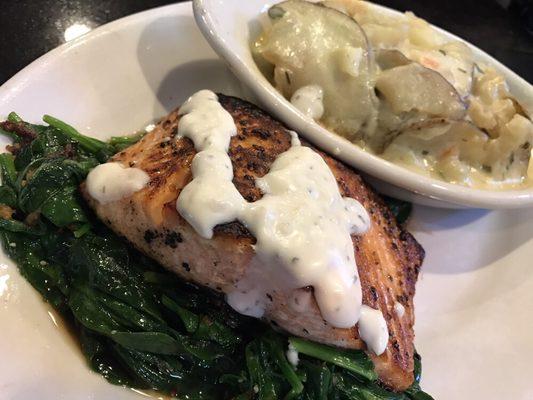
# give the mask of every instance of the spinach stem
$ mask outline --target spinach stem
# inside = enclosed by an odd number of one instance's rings
[[[269,338],[268,341],[276,363],[291,386],[291,390],[289,392],[285,397],[285,400],[290,400],[296,398],[303,391],[304,387],[302,382],[288,362],[286,357],[283,351],[281,343],[277,343],[274,339]]]
[[[23,121],[19,115],[15,112],[10,112],[7,118],[7,120],[11,122],[18,123]]]
[[[371,361],[368,366],[362,365],[369,361],[366,355],[362,351],[358,357],[362,360],[356,360],[356,358],[348,356],[348,351],[338,349],[328,346],[311,342],[301,338],[291,337],[289,341],[297,351],[304,354],[336,365],[353,372],[362,377],[368,380],[377,380],[377,375],[372,366]],[[351,354],[356,354],[353,350]]]
[[[88,151],[95,153],[107,148],[108,146],[106,143],[94,138],[83,135],[78,132],[75,128],[68,124],[60,120],[49,115],[43,115],[43,121],[47,123],[51,126],[61,131],[66,135],[72,139],[76,141],[84,148]]]

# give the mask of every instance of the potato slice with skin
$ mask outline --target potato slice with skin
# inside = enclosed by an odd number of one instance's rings
[[[376,62],[381,70],[386,70],[405,65],[412,63],[412,60],[408,59],[401,51],[394,49],[379,49],[376,53]]]
[[[469,95],[472,87],[472,76],[474,65],[472,51],[464,42],[455,40],[450,41],[427,22],[417,17],[412,13],[408,12],[403,15],[388,15],[363,1],[355,0],[327,0],[326,5],[338,9],[351,16],[361,25],[372,45],[376,49],[395,49],[400,51],[405,57],[426,67],[437,71],[452,84],[465,100]]]
[[[434,119],[415,124],[397,133],[385,149],[382,156],[389,161],[400,164],[425,174],[452,182],[481,187],[489,187],[500,184],[521,184],[529,174],[528,168],[533,138],[533,125],[524,117],[517,114],[505,127],[506,133],[497,138],[492,138],[469,121],[452,121],[444,119]]]
[[[437,157],[441,157],[452,147],[456,147],[461,156],[461,159],[477,167],[483,163],[485,155],[483,149],[489,139],[488,135],[471,123],[466,121],[454,121],[448,120],[444,119],[433,119],[425,121],[421,123],[414,124],[401,133],[398,137],[403,135],[404,139],[408,137],[420,139],[421,144],[425,142],[427,146],[423,149]]]
[[[475,170],[482,168],[485,157],[485,148],[488,142],[488,136],[472,124],[465,121],[453,121],[442,118],[440,119],[432,119],[412,125],[396,135],[383,153],[383,158],[424,174],[451,182],[469,185],[473,184],[476,177]],[[480,181],[485,180],[479,175]]]
[[[486,148],[486,159],[485,164],[491,166],[491,171],[495,179],[513,181],[519,184],[527,173],[527,167],[530,161],[532,142],[533,144],[533,125],[529,119],[519,114],[516,114],[502,127],[500,136],[494,139],[490,140]]]
[[[273,79],[276,86],[286,98],[290,98],[295,91],[304,86],[319,85],[324,90],[324,114],[320,122],[342,135],[352,139],[360,132],[373,130],[377,112],[377,100],[374,93],[375,68],[366,36],[355,20],[339,11],[322,5],[296,0],[290,0],[277,4],[268,11],[273,25],[256,42],[255,51],[261,56],[275,66]]]
[[[412,63],[384,71],[377,77],[376,87],[384,101],[388,102],[393,112],[398,114],[415,110],[433,117],[442,117],[457,120],[462,119],[466,113],[466,106],[457,92],[452,85],[437,72],[416,63]]]
[[[449,60],[451,59],[456,62],[444,62],[442,58],[440,63],[441,67],[435,70],[440,73],[451,83],[461,95],[465,99],[471,94],[474,80],[474,63],[472,51],[468,45],[459,41],[454,41],[448,43],[441,47],[438,51]]]
[[[451,83],[464,100],[470,95],[472,89],[474,65],[470,48],[464,43],[457,41],[447,43],[435,48],[422,48],[403,43],[399,46],[399,50],[408,58],[418,63],[427,68],[434,70],[443,76],[446,80]]]

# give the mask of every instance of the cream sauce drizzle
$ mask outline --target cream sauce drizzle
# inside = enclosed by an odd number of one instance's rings
[[[138,168],[125,167],[121,164],[117,162],[108,162],[110,163],[101,164],[94,168],[88,175],[86,180],[88,193],[101,204],[106,204],[129,196],[145,187],[150,179],[147,173]]]
[[[386,322],[380,310],[377,310],[365,305],[362,305],[361,314],[358,324],[358,330],[361,338],[366,344],[369,349],[378,355],[382,354],[385,350],[387,346],[389,334]]]
[[[260,200],[248,204],[232,183],[233,173],[231,162],[227,153],[232,135],[236,135],[236,128],[231,116],[219,103],[214,93],[203,90],[193,95],[178,112],[183,115],[178,128],[178,137],[190,137],[199,153],[194,157],[192,169],[193,180],[184,188],[177,201],[177,210],[195,229],[201,236],[211,239],[215,225],[238,220],[246,226],[256,239],[255,249],[256,257],[245,276],[227,296],[228,303],[240,313],[260,318],[265,311],[267,294],[272,289],[289,291],[313,285],[315,298],[325,321],[336,327],[347,328],[356,325],[361,313],[362,295],[355,259],[351,235],[364,233],[370,226],[370,218],[362,205],[354,199],[341,197],[334,175],[320,155],[308,147],[301,146],[296,134],[292,133],[291,148],[277,157],[268,174],[256,180],[256,185],[264,194]],[[374,333],[373,325],[365,331]]]
[[[292,343],[289,342],[288,348],[286,353],[286,357],[290,364],[295,368],[298,366],[299,360],[299,354],[295,347],[294,347]]]
[[[256,184],[264,194],[261,199],[246,206],[239,219],[244,223],[256,238],[255,252],[262,262],[286,273],[273,272],[268,280],[274,288],[292,289],[313,285],[315,298],[326,321],[337,327],[349,327],[354,325],[359,317],[359,309],[353,304],[361,304],[361,289],[356,268],[351,234],[361,234],[368,228],[369,218],[362,206],[355,200],[341,197],[334,176],[319,154],[307,147],[296,145],[280,155],[274,162],[268,174],[256,180]]]
[[[233,173],[231,161],[227,153],[231,137],[235,135],[237,131],[232,117],[219,103],[216,94],[208,90],[201,90],[188,99],[179,110],[181,117],[178,128],[178,137],[187,137],[192,140],[198,152],[192,161],[192,171],[193,179],[181,192],[176,204],[177,211],[187,220],[202,237],[210,239],[213,234],[213,229],[216,225],[237,219],[245,201],[232,183]]]

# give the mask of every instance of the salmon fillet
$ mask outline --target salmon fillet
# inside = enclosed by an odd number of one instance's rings
[[[216,226],[212,240],[203,238],[176,212],[176,200],[184,186],[192,179],[191,163],[196,153],[192,142],[187,138],[176,138],[179,117],[177,109],[161,121],[156,128],[136,144],[117,154],[110,160],[143,169],[150,177],[149,185],[131,196],[108,204],[100,204],[88,194],[84,183],[81,188],[84,196],[101,220],[117,233],[126,238],[137,248],[183,278],[224,293],[231,291],[250,266],[254,253],[253,246],[255,239],[245,227],[237,221]],[[397,224],[394,217],[376,193],[350,168],[326,154],[319,152],[334,174],[342,196],[352,197],[361,202],[371,217],[371,228],[364,235],[352,237],[353,245],[363,293],[363,304],[381,310],[388,326],[389,340],[385,352],[379,356],[369,352],[381,381],[394,390],[404,390],[413,382],[414,330],[413,299],[418,272],[424,256],[424,251],[411,235]],[[262,198],[262,193],[255,185],[255,179],[268,173],[275,158],[291,147],[291,136],[285,127],[254,105],[236,98],[219,95],[220,104],[233,116],[238,132],[231,140],[229,153],[233,166],[235,187],[249,203]],[[350,349],[367,349],[356,328],[342,329],[331,326],[322,317],[313,296],[313,288],[298,289],[309,301],[304,311],[294,305],[294,293],[273,292],[264,317],[273,324],[292,334],[318,342]],[[405,307],[405,314],[400,317],[393,309],[397,301]]]

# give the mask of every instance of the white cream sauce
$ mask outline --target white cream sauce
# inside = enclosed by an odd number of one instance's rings
[[[291,104],[295,106],[300,111],[307,116],[315,120],[319,119],[323,116],[324,110],[323,100],[324,96],[323,89],[317,85],[308,85],[300,88],[294,92],[290,100]]]
[[[264,194],[260,200],[248,204],[232,183],[233,171],[227,152],[231,138],[237,131],[231,116],[218,102],[215,93],[203,90],[193,95],[180,110],[182,116],[177,136],[190,138],[199,152],[194,158],[192,168],[193,180],[184,188],[177,201],[177,210],[204,238],[211,238],[216,225],[238,220],[246,226],[256,239],[255,249],[256,257],[245,276],[227,296],[228,303],[240,313],[260,318],[265,312],[267,296],[271,290],[293,290],[309,286],[314,287],[314,295],[324,320],[336,327],[349,328],[356,324],[361,315],[362,294],[355,259],[351,235],[364,233],[369,227],[370,219],[366,211],[358,201],[340,195],[335,177],[321,156],[310,148],[301,146],[296,134],[292,133],[291,148],[276,158],[268,174],[256,180],[256,184]],[[364,331],[369,333],[366,339],[381,342],[373,338],[375,317],[365,317],[371,323]]]
[[[129,196],[145,187],[150,180],[148,174],[139,168],[135,168],[125,167],[121,164],[116,162],[110,162],[99,165],[89,172],[86,180],[88,193],[101,204],[113,202]]]
[[[288,348],[286,353],[286,357],[290,364],[295,368],[298,366],[299,360],[299,354],[295,347],[294,347],[292,343],[289,342]]]
[[[307,147],[297,145],[284,152],[274,161],[268,174],[257,180],[256,184],[264,194],[262,198],[244,208],[240,219],[256,238],[255,252],[262,262],[286,273],[273,272],[270,279],[274,288],[292,289],[313,285],[314,294],[324,319],[335,327],[352,327],[359,319],[359,309],[353,304],[361,304],[361,290],[356,268],[351,235],[363,233],[369,227],[369,218],[363,207],[353,199],[341,197],[333,174],[320,155]]]
[[[405,313],[405,309],[403,305],[401,303],[397,302],[394,305],[394,311],[399,318],[401,318],[403,317]]]
[[[179,111],[181,117],[178,128],[178,137],[189,137],[193,142],[195,147],[198,152],[192,161],[192,171],[193,179],[181,192],[176,204],[177,211],[187,220],[202,237],[211,238],[213,234],[213,228],[219,224],[237,219],[245,201],[232,183],[233,171],[230,158],[227,153],[231,137],[235,135],[237,131],[231,115],[221,106],[215,93],[208,90],[201,90],[189,98],[182,106]]]
[[[365,305],[362,305],[360,318],[358,324],[358,329],[360,337],[366,344],[369,349],[378,355],[382,354],[386,349],[389,336],[386,322],[380,310],[374,309]]]

